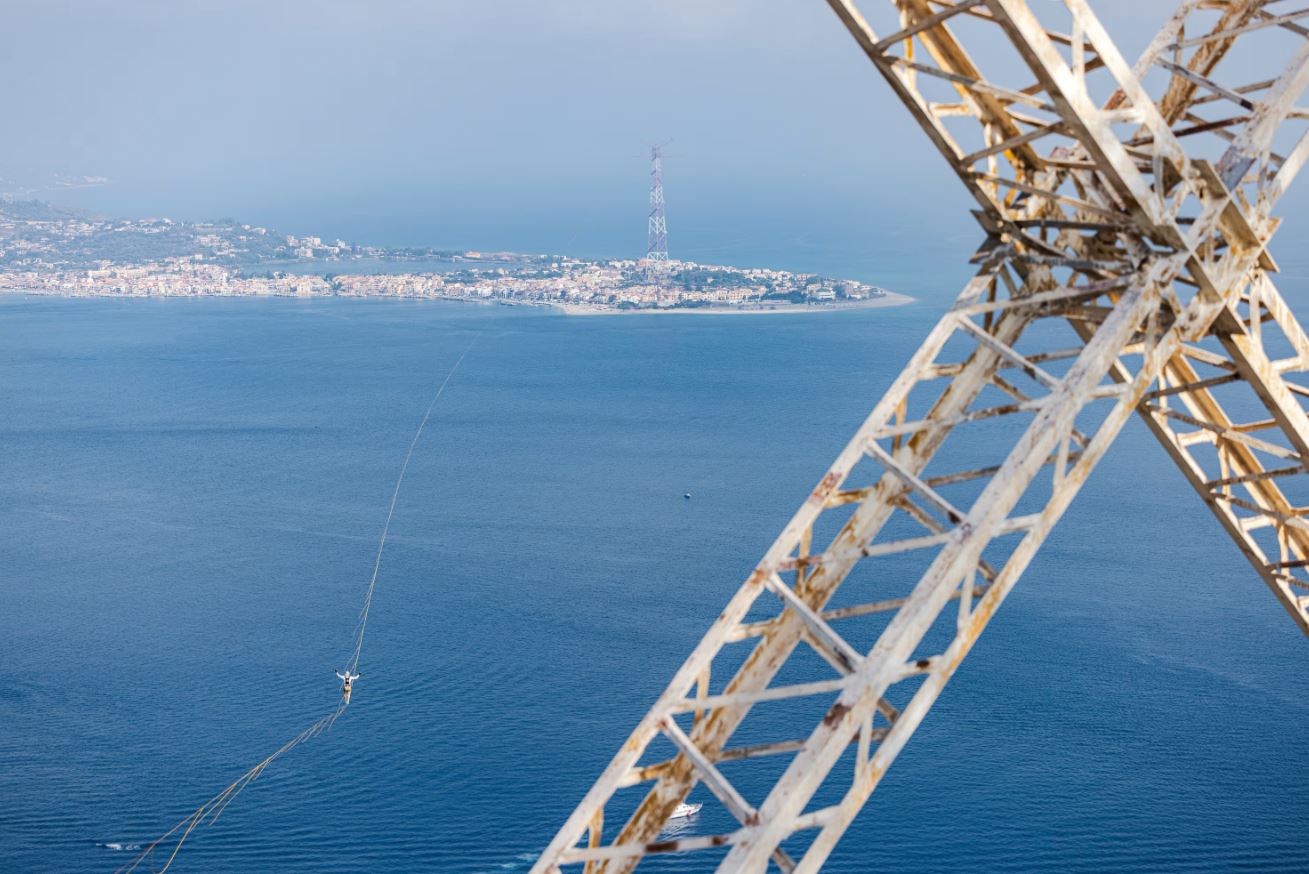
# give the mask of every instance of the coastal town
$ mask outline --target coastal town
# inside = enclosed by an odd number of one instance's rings
[[[159,219],[106,219],[63,210],[35,201],[0,201],[0,293],[119,297],[253,296],[421,298],[554,307],[576,313],[664,310],[689,311],[761,311],[891,305],[911,299],[865,283],[780,270],[705,265],[686,261],[590,260],[559,256],[359,246],[342,241],[274,233],[269,229],[230,221],[190,223]]]

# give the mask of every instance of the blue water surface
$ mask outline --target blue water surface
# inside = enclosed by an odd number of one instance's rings
[[[525,871],[925,334],[939,305],[816,315],[569,317],[547,312],[430,302],[323,300],[75,300],[9,297],[0,310],[0,871],[109,872],[170,824],[333,705],[395,474],[433,388],[476,337],[415,453],[381,572],[353,706],[333,730],[285,756],[182,852],[174,872]],[[1309,716],[1301,675],[1309,647],[1140,423],[1130,424],[832,857],[828,871],[1309,871],[1302,821],[1309,767],[1300,751]],[[727,831],[731,821],[699,787],[706,809],[692,831]],[[650,869],[706,872],[712,862],[685,855]],[[739,788],[756,805],[767,787],[745,783]]]

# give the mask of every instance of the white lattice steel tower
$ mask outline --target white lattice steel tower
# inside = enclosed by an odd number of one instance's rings
[[[541,856],[533,871],[629,872],[652,853],[699,852],[721,872],[817,872],[1130,416],[1141,417],[1298,627],[1309,633],[1309,339],[1275,287],[1268,242],[1280,223],[1271,213],[1309,155],[1309,111],[1296,105],[1309,79],[1309,11],[1275,0],[1185,0],[1133,66],[1123,58],[1084,0],[865,0],[880,16],[881,35],[850,0],[827,1],[972,197],[984,238],[974,257],[977,272],[813,490]],[[728,833],[659,839],[668,817],[696,784],[703,784],[739,824]],[[745,798],[741,785],[769,787],[760,797]],[[982,57],[990,55],[998,72],[983,72]]]
[[[661,147],[657,145],[651,147],[651,182],[649,198],[650,206],[648,221],[647,250],[645,261],[647,275],[655,280],[660,280],[668,273],[669,263],[665,202],[662,181],[662,160]]]

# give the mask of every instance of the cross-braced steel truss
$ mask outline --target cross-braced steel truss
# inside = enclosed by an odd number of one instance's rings
[[[722,872],[817,871],[1131,414],[1140,414],[1297,624],[1309,634],[1309,423],[1300,399],[1309,395],[1309,340],[1274,286],[1267,244],[1278,223],[1271,212],[1309,154],[1309,111],[1295,106],[1309,79],[1309,14],[1274,0],[1186,0],[1134,66],[1124,60],[1084,0],[1030,6],[1023,0],[889,0],[884,36],[847,0],[828,2],[975,199],[986,239],[975,255],[979,270],[842,452],[543,854],[533,871],[628,872],[653,853],[702,851]],[[697,783],[705,785],[740,825],[728,833],[659,839],[669,816]],[[737,787],[767,784],[767,796],[749,801]],[[995,57],[997,70],[983,73],[973,57]]]

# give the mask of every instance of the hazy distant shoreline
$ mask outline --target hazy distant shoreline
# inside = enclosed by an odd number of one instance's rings
[[[753,315],[817,313],[882,308],[906,305],[917,301],[914,297],[890,291],[876,297],[862,300],[817,304],[782,304],[759,306],[726,306],[631,308],[547,301],[382,294],[359,295],[323,294],[304,295],[288,294],[240,294],[216,292],[202,292],[190,294],[137,294],[105,293],[0,286],[0,294],[5,295],[76,299],[161,300],[213,298],[238,299],[352,300],[397,300],[473,304],[485,306],[527,307],[553,310],[569,316],[668,315]]]
[[[877,297],[863,300],[811,305],[801,304],[784,304],[742,307],[728,306],[639,308],[626,309],[585,304],[553,303],[548,305],[570,316],[653,315],[755,315],[813,313],[890,307],[906,305],[917,301],[913,297],[889,291]]]
[[[725,314],[854,309],[909,303],[909,299],[871,283],[770,268],[706,264],[666,258],[585,259],[564,255],[376,247],[286,234],[229,219],[201,223],[154,219],[115,219],[79,214],[43,202],[0,199],[0,289],[74,297],[335,297],[422,298],[546,306],[571,315],[629,314],[635,312]]]

